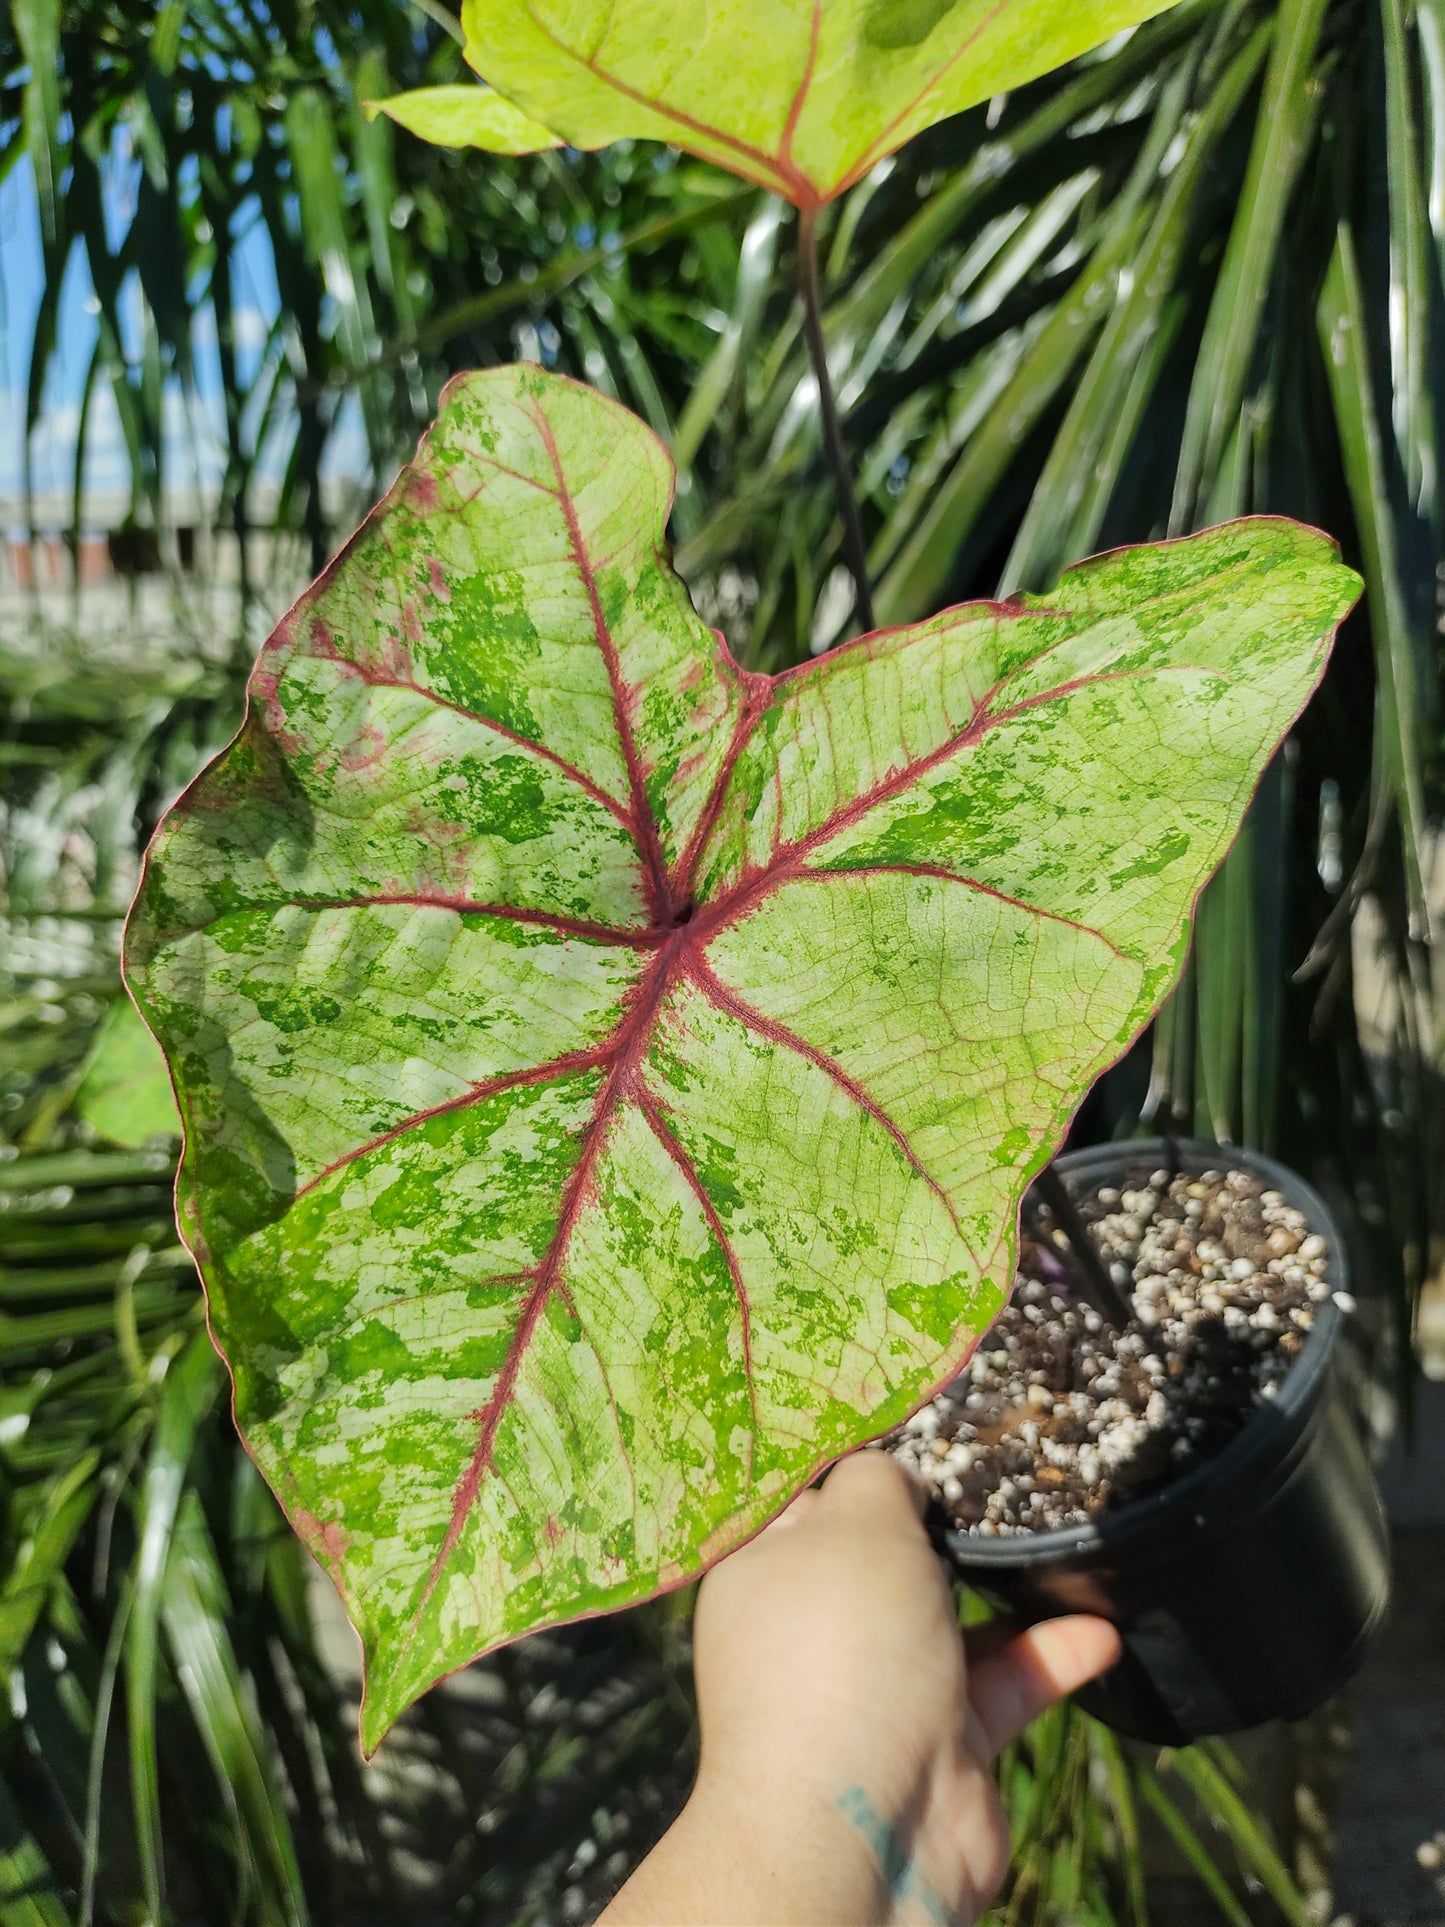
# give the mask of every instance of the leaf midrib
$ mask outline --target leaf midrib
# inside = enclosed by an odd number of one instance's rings
[[[561,54],[622,97],[673,123],[678,128],[731,153],[745,165],[741,171],[804,210],[815,211],[842,194],[864,177],[877,160],[889,151],[891,137],[941,84],[1013,0],[998,0],[942,65],[932,70],[926,81],[885,124],[831,189],[818,186],[792,159],[793,142],[815,75],[821,24],[821,0],[813,0],[808,47],[802,74],[789,104],[776,154],[688,113],[656,95],[650,95],[603,66],[596,56],[585,54],[569,44],[542,20],[529,0],[525,10],[536,31]]]
[[[647,95],[602,67],[594,56],[584,55],[561,39],[538,15],[529,0],[525,10],[537,31],[565,57],[577,63],[597,80],[629,100],[673,122],[676,126],[730,151],[750,165],[746,171],[763,186],[773,190],[800,207],[821,205],[816,188],[798,169],[751,143],[712,126],[657,98]]]
[[[581,527],[552,427],[545,411],[537,406],[526,411],[534,424],[556,475],[558,499],[565,519],[574,562],[586,589],[597,646],[606,670],[617,732],[628,779],[633,836],[643,865],[644,889],[656,922],[669,921],[674,908],[656,821],[647,797],[642,764],[628,710],[627,695],[618,651],[601,603],[594,565]]]

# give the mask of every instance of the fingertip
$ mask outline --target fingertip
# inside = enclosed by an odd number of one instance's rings
[[[1040,1622],[1021,1636],[1029,1645],[1035,1661],[1061,1697],[1074,1692],[1109,1668],[1120,1656],[1122,1645],[1118,1629],[1099,1616],[1078,1614]]]
[[[1121,1643],[1116,1627],[1094,1615],[1071,1615],[1041,1622],[1022,1631],[971,1670],[970,1697],[986,1750],[991,1757],[1011,1743],[1037,1716],[1108,1669],[1120,1655]]]

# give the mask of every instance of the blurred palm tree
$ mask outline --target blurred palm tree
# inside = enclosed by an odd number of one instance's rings
[[[741,196],[708,170],[619,151],[584,169],[559,156],[488,170],[397,137],[387,121],[368,122],[361,102],[401,86],[454,79],[464,72],[449,16],[436,4],[176,0],[133,8],[105,0],[19,0],[0,27],[0,174],[28,164],[40,220],[43,289],[24,351],[26,452],[44,417],[68,270],[80,259],[96,318],[80,388],[71,524],[77,534],[84,517],[83,479],[101,391],[113,397],[128,457],[133,522],[163,531],[168,468],[193,462],[192,442],[216,443],[217,523],[235,530],[244,596],[251,588],[253,498],[265,495],[267,520],[303,531],[318,569],[332,544],[322,479],[349,421],[362,429],[353,480],[370,491],[411,451],[448,373],[526,350],[593,376],[612,365],[660,423],[708,344],[707,323],[737,250],[722,237],[688,258],[722,277],[678,277],[675,239],[740,209]],[[537,308],[566,289],[567,344]],[[189,434],[168,433],[169,398],[181,400]]]
[[[1431,951],[1440,809],[1439,430],[1445,391],[1445,0],[1187,0],[1083,63],[924,135],[831,209],[823,234],[828,355],[855,466],[881,619],[910,620],[958,597],[1042,587],[1075,556],[1246,512],[1290,512],[1331,528],[1366,574],[1368,597],[1202,906],[1187,977],[1146,1041],[1098,1088],[1079,1125],[1094,1136],[1151,1122],[1273,1147],[1326,1184],[1367,1257],[1377,1365],[1399,1358],[1441,1228],[1441,1110]],[[91,1043],[115,993],[113,925],[154,811],[233,721],[237,686],[182,663],[100,672],[58,648],[0,663],[5,925],[0,1192],[0,1646],[12,1708],[0,1731],[0,1907],[6,1919],[388,1920],[421,1887],[450,1918],[580,1918],[662,1810],[689,1742],[677,1625],[661,1610],[482,1668],[486,1745],[435,1696],[406,1732],[448,1794],[427,1817],[356,1777],[335,1684],[318,1658],[298,1550],[236,1443],[165,1197],[171,1145],[106,1146],[85,1093]],[[294,533],[318,563],[337,540],[321,481],[359,419],[356,484],[375,490],[409,449],[453,369],[527,353],[606,387],[651,421],[677,456],[676,555],[701,607],[751,666],[779,669],[849,632],[852,601],[795,292],[792,215],[766,196],[646,144],[503,163],[431,149],[362,114],[364,98],[464,76],[442,2],[15,0],[0,27],[0,168],[29,168],[42,232],[44,287],[29,351],[28,424],[42,423],[66,271],[81,258],[99,307],[74,472],[103,387],[125,427],[134,522],[165,531],[169,392],[218,440],[218,519],[234,533],[247,596],[272,590],[251,559],[258,521]],[[1005,1789],[1029,1851],[1001,1916],[1011,1921],[1144,1919],[1137,1844],[1146,1813],[1177,1845],[1225,1919],[1254,1918],[1201,1841],[1221,1842],[1289,1919],[1303,1906],[1218,1754],[1184,1754],[1152,1773],[1073,1713],[1043,1723],[1005,1767]],[[248,346],[249,260],[273,262],[277,300]]]

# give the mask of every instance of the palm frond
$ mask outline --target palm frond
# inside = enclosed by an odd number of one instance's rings
[[[327,1668],[300,1549],[236,1442],[165,1190],[174,1147],[98,1147],[76,1098],[116,988],[115,933],[154,814],[230,730],[261,605],[333,546],[350,503],[328,480],[359,427],[352,497],[387,479],[456,368],[526,352],[615,391],[670,439],[678,458],[677,563],[748,665],[779,669],[848,632],[851,602],[796,297],[793,217],[764,196],[646,144],[502,163],[425,147],[360,111],[365,98],[464,75],[441,5],[83,0],[17,0],[0,30],[0,171],[29,179],[44,274],[28,345],[27,427],[42,421],[68,262],[83,263],[97,309],[63,526],[79,544],[88,447],[108,396],[127,452],[129,519],[172,559],[176,402],[211,451],[213,517],[237,555],[232,668],[203,610],[167,652],[73,647],[53,624],[1,656],[0,1138],[0,1457],[5,1479],[0,1645],[12,1709],[0,1729],[0,1895],[17,1920],[130,1919],[137,1907],[245,1920],[550,1920],[594,1911],[680,1797],[690,1755],[683,1620],[667,1605],[502,1655],[417,1711],[384,1774],[357,1771],[346,1685]],[[1246,512],[1298,514],[1338,533],[1369,594],[1202,907],[1188,971],[1150,1038],[1093,1095],[1079,1129],[1126,1134],[1143,1118],[1275,1148],[1326,1182],[1373,1259],[1373,1335],[1407,1343],[1414,1295],[1445,1229],[1440,1057],[1431,981],[1442,778],[1437,583],[1445,266],[1445,0],[1188,0],[1095,57],[922,136],[846,196],[822,228],[827,356],[855,466],[879,606],[897,621],[960,597],[1041,586],[1076,556]],[[1162,1833],[1224,1920],[1248,1919],[1243,1874],[1301,1919],[1289,1870],[1212,1754],[1149,1762],[1067,1709],[1043,1720],[1005,1762],[1002,1785],[1026,1850],[998,1922],[1145,1920],[1140,1840]],[[258,260],[275,273],[270,306],[251,283]]]

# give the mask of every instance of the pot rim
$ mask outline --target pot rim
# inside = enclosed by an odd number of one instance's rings
[[[1315,1306],[1311,1332],[1274,1398],[1259,1406],[1226,1446],[1162,1488],[1132,1501],[1101,1520],[1035,1533],[981,1536],[951,1525],[939,1535],[956,1565],[1002,1567],[1023,1563],[1032,1565],[1101,1550],[1150,1531],[1161,1520],[1190,1509],[1196,1499],[1240,1470],[1277,1430],[1279,1420],[1293,1415],[1307,1402],[1326,1370],[1344,1329],[1344,1316],[1331,1297]],[[1338,1224],[1321,1195],[1291,1167],[1252,1149],[1199,1139],[1154,1137],[1113,1141],[1062,1154],[1055,1162],[1062,1175],[1103,1173],[1112,1167],[1177,1161],[1178,1168],[1202,1170],[1232,1165],[1253,1170],[1305,1215],[1310,1229],[1326,1238],[1332,1290],[1348,1288],[1348,1259]]]

